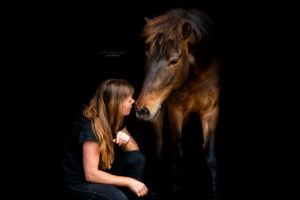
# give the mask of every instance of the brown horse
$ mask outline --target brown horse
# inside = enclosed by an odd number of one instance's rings
[[[171,140],[177,156],[182,157],[183,151],[181,144],[181,135],[183,127],[189,119],[191,113],[196,113],[200,116],[203,133],[203,146],[207,151],[207,156],[206,160],[211,172],[212,178],[212,190],[216,194],[217,172],[217,164],[215,156],[215,136],[219,112],[220,81],[219,72],[220,61],[214,38],[212,33],[213,21],[204,13],[196,9],[192,9],[187,11],[182,9],[173,9],[164,14],[151,19],[146,19],[147,23],[144,28],[142,36],[145,37],[145,42],[147,47],[146,54],[146,64],[145,77],[141,91],[136,102],[136,115],[138,119],[152,122],[156,135],[156,152],[158,157],[161,156],[163,141],[163,122],[165,111],[167,111],[171,136]]]

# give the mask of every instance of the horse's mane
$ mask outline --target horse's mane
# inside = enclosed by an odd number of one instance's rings
[[[208,38],[212,38],[212,31],[213,23],[211,19],[202,11],[195,9],[185,10],[180,8],[178,9],[173,9],[169,11],[162,15],[156,17],[149,21],[147,25],[145,25],[142,36],[146,38],[145,42],[151,46],[155,45],[155,44],[159,46],[163,46],[165,41],[181,41],[184,39],[182,34],[182,25],[188,22],[191,24],[194,34],[195,32],[195,37],[198,41],[202,41]]]

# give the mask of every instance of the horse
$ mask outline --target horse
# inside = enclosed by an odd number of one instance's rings
[[[171,143],[174,150],[174,158],[179,158],[183,156],[184,152],[182,145],[182,128],[189,120],[192,113],[196,113],[200,117],[203,139],[203,149],[207,152],[205,160],[210,170],[212,181],[212,190],[214,194],[218,195],[217,186],[217,162],[215,154],[215,138],[220,106],[219,102],[221,89],[220,70],[221,61],[217,43],[214,37],[214,30],[215,25],[212,19],[204,12],[198,9],[192,9],[186,10],[180,8],[176,9],[172,9],[163,14],[157,16],[152,19],[145,18],[146,22],[141,35],[145,40],[145,75],[141,89],[136,101],[135,110],[136,117],[140,120],[152,122],[155,134],[155,149],[157,157],[161,159],[162,148],[164,143],[163,138],[163,131],[164,117],[167,112],[171,138]]]

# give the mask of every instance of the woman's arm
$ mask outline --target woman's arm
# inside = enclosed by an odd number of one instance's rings
[[[121,131],[125,133],[129,136],[129,140],[128,143],[127,143],[123,145],[122,146],[123,151],[128,152],[128,151],[139,150],[138,144],[137,143],[134,139],[129,132],[126,127],[121,130]]]
[[[117,176],[98,169],[99,163],[99,144],[96,142],[92,141],[88,141],[83,143],[83,164],[85,177],[86,181],[93,183],[97,183],[110,184],[116,186],[123,186],[128,187],[139,196],[143,196],[147,194],[148,190],[144,183],[132,178],[123,176]]]

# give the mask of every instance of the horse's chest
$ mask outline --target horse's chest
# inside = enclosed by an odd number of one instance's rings
[[[206,110],[212,108],[216,101],[217,101],[218,95],[217,91],[211,88],[210,89],[200,90],[201,89],[192,91],[185,88],[185,90],[183,87],[183,89],[175,91],[170,96],[167,102],[167,106],[170,108],[180,110],[185,113],[190,112],[197,112]]]
[[[183,112],[191,112],[195,110],[197,103],[199,103],[199,98],[197,94],[192,94],[187,91],[182,90],[178,90],[171,95],[170,96],[167,102],[167,106],[170,108],[180,110]]]

